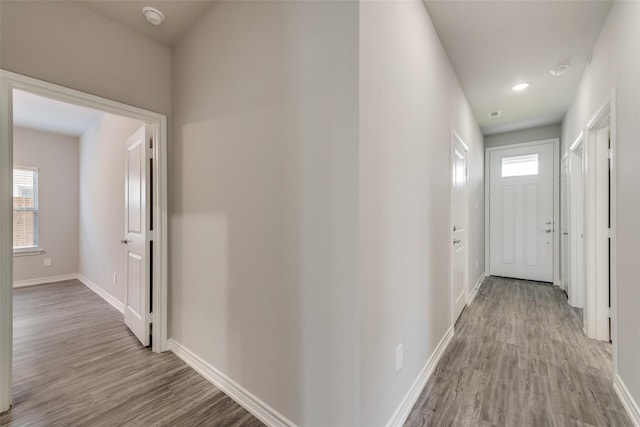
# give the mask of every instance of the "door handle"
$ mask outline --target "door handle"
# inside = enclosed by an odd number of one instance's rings
[[[551,233],[552,231],[552,229],[546,229],[545,232],[547,233]]]
[[[462,241],[459,239],[454,239],[453,242],[454,245],[459,243]]]
[[[121,240],[121,243],[126,244],[128,244],[128,240],[126,238],[125,240]]]

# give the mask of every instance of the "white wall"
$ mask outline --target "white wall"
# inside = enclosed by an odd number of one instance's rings
[[[24,256],[14,256],[13,282],[73,274],[78,270],[78,138],[14,126],[14,165],[19,166],[35,167],[39,169],[39,246],[45,250],[43,254]],[[52,265],[44,268],[44,258],[51,258]]]
[[[593,50],[592,60],[585,70],[577,95],[563,123],[563,152],[577,137],[587,123],[604,104],[614,86],[616,90],[615,110],[617,116],[615,126],[617,151],[615,155],[617,187],[617,264],[616,268],[618,285],[617,299],[618,333],[618,369],[620,375],[636,402],[640,403],[640,333],[638,311],[640,304],[640,287],[638,283],[638,254],[640,250],[640,229],[637,224],[640,217],[640,194],[637,189],[640,178],[640,102],[640,54],[640,25],[640,2],[618,1],[613,6]]]
[[[79,160],[79,245],[78,272],[119,301],[124,303],[125,281],[125,259],[123,246],[119,241],[124,238],[124,208],[125,140],[144,124],[140,121],[105,113],[97,122],[80,137]],[[117,274],[117,283],[113,284],[113,273]]]
[[[562,127],[560,124],[554,125],[538,127],[515,131],[490,135],[485,136],[484,139],[485,147],[493,147],[528,142],[550,139],[561,138],[562,134]]]
[[[373,426],[386,424],[452,323],[450,199],[450,155],[452,126],[469,147],[470,187],[470,286],[482,274],[476,263],[484,267],[483,137],[423,4],[419,1],[401,2],[360,2],[360,222],[361,278],[360,425]],[[404,346],[404,367],[399,373],[395,373],[395,348],[401,342]]]
[[[164,114],[169,114],[171,110],[171,53],[170,49],[71,1],[26,1],[2,0],[0,4],[0,67],[7,70]]]
[[[220,2],[213,6],[175,49],[173,62],[174,142],[170,159],[172,200],[171,243],[170,336],[294,422],[303,425],[354,425],[356,416],[357,356],[355,284],[357,276],[358,2],[257,2]]]

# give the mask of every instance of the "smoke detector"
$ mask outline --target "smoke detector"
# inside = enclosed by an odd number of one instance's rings
[[[568,65],[560,65],[560,66],[553,68],[550,72],[554,77],[558,77],[564,74],[569,70],[570,66]]]
[[[142,11],[147,21],[153,25],[160,25],[165,19],[165,17],[161,11],[156,8],[152,7],[143,7]]]
[[[492,111],[494,112],[490,112],[489,115],[490,118],[495,118],[500,116],[501,115],[501,111]]]

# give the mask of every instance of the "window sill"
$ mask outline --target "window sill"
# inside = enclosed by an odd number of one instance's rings
[[[26,248],[22,249],[14,249],[13,254],[14,257],[28,256],[32,256],[37,255],[44,253],[44,249],[40,248]]]

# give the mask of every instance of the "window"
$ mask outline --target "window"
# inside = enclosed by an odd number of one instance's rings
[[[502,157],[502,177],[514,177],[521,176],[538,175],[538,162],[539,164],[538,153],[532,154],[507,157]]]
[[[21,168],[13,169],[13,245],[14,251],[33,249],[38,248],[38,170],[34,168]]]

